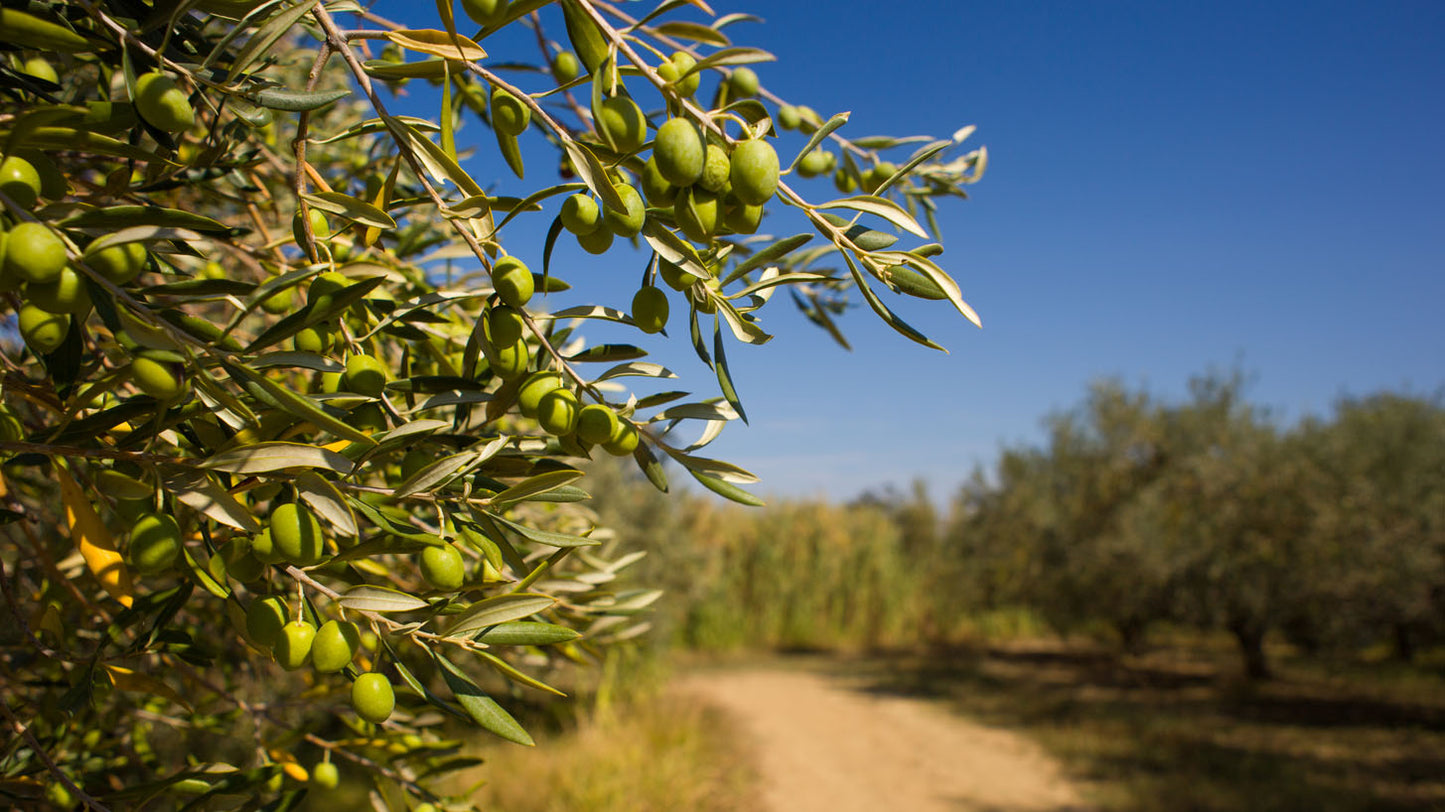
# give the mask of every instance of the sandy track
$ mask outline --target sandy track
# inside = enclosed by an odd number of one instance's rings
[[[844,680],[808,672],[756,669],[695,674],[682,679],[679,687],[734,715],[754,749],[765,798],[772,812],[832,812],[904,810],[911,812],[1083,812],[1086,808],[1053,762],[1034,745],[1016,734],[971,722],[926,701],[868,693],[850,687]]]

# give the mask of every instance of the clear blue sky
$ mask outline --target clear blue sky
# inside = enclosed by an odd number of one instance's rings
[[[844,352],[779,300],[763,311],[764,325],[778,337],[762,349],[730,344],[730,361],[752,424],[731,426],[709,451],[762,475],[761,493],[849,498],[870,487],[926,477],[936,499],[948,499],[975,464],[990,464],[1001,444],[1038,440],[1043,415],[1075,404],[1092,378],[1114,375],[1168,397],[1180,396],[1190,375],[1237,362],[1258,378],[1251,394],[1287,419],[1327,411],[1337,396],[1391,389],[1430,393],[1445,384],[1445,152],[1445,3],[1281,2],[907,2],[894,3],[716,2],[717,12],[751,11],[767,20],[728,29],[735,42],[771,49],[780,61],[757,68],[766,87],[825,113],[852,111],[846,134],[948,135],[964,123],[979,125],[972,141],[989,146],[990,169],[969,200],[946,204],[940,218],[947,252],[941,259],[985,322],[981,332],[938,303],[899,300],[898,312],[951,350],[947,356],[904,341],[861,306],[842,321],[856,350]],[[596,260],[570,245],[558,252],[567,276],[607,302],[627,307],[643,257]],[[675,347],[657,353],[695,393],[716,394],[716,387],[674,323]],[[536,226],[518,229],[510,250],[538,261],[550,211]],[[802,187],[819,202],[833,193],[822,181]],[[500,171],[495,179],[502,194],[523,188]],[[539,151],[528,178],[550,176]],[[487,40],[494,56],[505,58],[502,41]],[[588,329],[600,342],[624,336]]]

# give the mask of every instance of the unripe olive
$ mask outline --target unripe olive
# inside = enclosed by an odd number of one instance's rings
[[[36,56],[28,59],[23,63],[20,70],[24,73],[36,78],[55,84],[59,84],[59,77],[55,69],[48,61],[41,57]]]
[[[665,284],[674,290],[685,291],[697,281],[697,277],[685,272],[678,266],[664,259],[659,261],[658,269],[659,274]]]
[[[818,113],[810,107],[803,105],[797,107],[797,111],[799,118],[798,129],[805,134],[813,134],[823,122]]]
[[[819,148],[815,148],[802,157],[798,162],[797,169],[800,176],[812,178],[829,171],[831,153]]]
[[[27,221],[19,224],[9,231],[5,244],[4,268],[7,272],[30,283],[47,283],[55,280],[68,263],[65,243],[43,223]]]
[[[53,281],[46,283],[30,283],[26,289],[26,294],[31,304],[52,313],[84,314],[91,308],[92,302],[88,288],[82,277],[70,267],[65,267]]]
[[[182,546],[181,530],[174,518],[169,515],[152,513],[141,516],[132,526],[128,556],[132,565],[143,574],[156,574],[169,569],[180,555]]]
[[[136,110],[145,121],[159,129],[174,133],[182,132],[190,128],[195,122],[195,115],[186,95],[169,76],[157,71],[140,76],[136,81],[134,102]]]
[[[559,373],[551,371],[539,371],[531,375],[519,388],[517,401],[519,409],[524,416],[535,417],[537,413],[538,404],[543,395],[561,386],[562,379]]]
[[[507,346],[515,343],[523,337],[525,325],[523,318],[519,311],[503,303],[492,308],[487,313],[487,323],[488,337],[495,346]]]
[[[365,431],[380,432],[389,428],[387,416],[384,410],[376,402],[368,402],[353,408],[349,413],[348,421],[356,428]]]
[[[501,87],[494,87],[491,94],[491,109],[493,126],[502,133],[515,136],[525,131],[530,123],[530,109],[519,99]]]
[[[319,242],[331,237],[331,230],[329,222],[322,211],[313,207],[309,207],[307,216],[311,229],[312,237]],[[301,212],[297,211],[293,216],[292,221],[293,238],[298,246],[306,245],[305,231],[302,225]]]
[[[578,243],[586,252],[596,255],[604,254],[612,245],[615,236],[611,228],[600,228],[590,234],[576,236]]]
[[[388,370],[384,363],[373,356],[364,354],[353,354],[346,361],[343,384],[349,391],[375,398],[382,396],[388,376]]]
[[[857,184],[852,174],[845,169],[839,168],[834,174],[834,181],[835,187],[840,193],[847,194],[854,192],[857,188]]]
[[[673,205],[678,190],[663,176],[658,168],[655,157],[649,156],[640,175],[640,183],[643,193],[651,204],[658,207],[666,207]]]
[[[635,101],[628,97],[619,95],[608,98],[601,103],[597,125],[598,129],[603,138],[604,143],[608,143],[621,153],[628,154],[635,152],[645,143],[647,132],[647,121],[642,111]]]
[[[316,627],[304,620],[295,620],[282,627],[275,643],[273,653],[276,660],[285,670],[295,670],[300,668],[309,660],[314,639],[316,635]]]
[[[612,409],[602,404],[590,404],[580,410],[577,417],[576,432],[579,439],[592,444],[599,444],[609,441],[618,428],[618,418]]]
[[[69,191],[69,183],[52,159],[45,153],[37,149],[23,149],[15,151],[15,155],[29,162],[39,176],[41,197],[56,200],[64,197]]]
[[[331,349],[333,338],[332,332],[321,325],[314,325],[302,329],[295,334],[292,339],[294,348],[298,351],[319,354],[325,354]]]
[[[556,54],[551,63],[552,73],[559,84],[565,84],[573,80],[579,75],[580,65],[576,55],[569,51],[563,51]]]
[[[339,784],[339,771],[335,764],[327,761],[313,765],[310,776],[310,783],[319,788],[325,790],[335,789]],[[315,655],[313,652],[313,660]]]
[[[720,205],[718,195],[698,189],[689,189],[678,197],[674,205],[674,217],[679,227],[689,239],[702,243],[710,242],[717,229]]]
[[[660,332],[665,328],[669,314],[669,303],[666,295],[661,289],[648,285],[638,290],[632,301],[631,310],[632,319],[643,332],[653,334]]]
[[[446,591],[455,591],[465,582],[465,564],[459,551],[451,543],[435,546],[428,546],[421,554],[420,568],[424,579],[436,589]]]
[[[263,650],[270,651],[276,643],[282,628],[286,624],[288,612],[284,600],[278,596],[270,596],[252,601],[246,612],[246,631],[252,642]]]
[[[311,510],[305,504],[287,503],[275,507],[271,514],[269,522],[269,531],[275,550],[287,560],[304,565],[313,564],[320,560],[324,552],[324,538],[321,525]]]
[[[131,373],[132,381],[141,392],[163,402],[177,400],[189,391],[189,381],[183,377],[184,365],[164,360],[160,360],[142,355],[135,358],[131,365]]]
[[[280,289],[266,298],[260,305],[261,309],[267,313],[276,314],[289,313],[295,306],[297,288],[293,286]],[[324,329],[321,325],[317,328]]]
[[[276,564],[286,559],[276,548],[268,527],[263,529],[251,538],[251,554],[264,564]]]
[[[461,0],[461,4],[464,11],[476,24],[485,28],[494,27],[501,24],[506,18],[508,9],[508,0]]]
[[[229,576],[246,583],[252,582],[262,575],[265,568],[263,564],[252,552],[250,544],[242,538],[235,538],[223,546],[216,557],[222,559],[225,563],[225,568]]]
[[[705,190],[716,193],[720,192],[728,184],[730,177],[730,163],[727,151],[717,144],[708,144],[705,151],[704,170],[695,184]]]
[[[756,94],[759,86],[758,77],[753,70],[745,66],[741,66],[734,69],[730,75],[728,81],[729,90],[733,98],[741,98],[750,97]]]
[[[774,194],[778,186],[779,164],[777,155],[772,146],[762,139],[754,139],[736,144],[731,157],[731,171],[732,191],[744,204],[759,205],[766,203]]]
[[[692,96],[697,90],[700,84],[701,77],[700,72],[686,75],[696,64],[696,59],[689,53],[682,51],[675,51],[669,60],[675,74],[667,80],[676,83],[676,88],[679,94],[684,97]]]
[[[530,300],[534,292],[534,279],[528,267],[521,260],[508,256],[497,260],[492,270],[492,279],[495,290],[503,302],[513,307],[521,308]]]
[[[30,162],[18,156],[10,155],[0,161],[0,190],[21,208],[29,209],[34,208],[42,188],[41,176]]]
[[[360,646],[360,633],[355,623],[331,620],[323,624],[317,632],[311,646],[312,665],[317,671],[323,673],[339,672],[352,662]]]
[[[27,433],[24,426],[16,415],[7,408],[0,408],[0,442],[20,442],[26,439]]]
[[[66,314],[52,314],[27,303],[20,310],[18,316],[19,331],[27,346],[38,355],[47,355],[60,347],[69,331],[72,318]]]
[[[328,271],[313,278],[309,284],[307,296],[308,303],[320,303],[324,300],[351,285],[351,280],[345,276],[335,271]]]
[[[560,213],[560,217],[564,227],[573,234],[580,235],[589,234],[597,230],[601,223],[601,213],[596,202],[590,195],[579,193],[569,197],[564,202]]]
[[[525,340],[520,338],[510,344],[498,346],[494,344],[484,347],[491,371],[504,380],[511,380],[524,375],[530,362],[530,350]]]
[[[602,448],[610,454],[616,456],[624,456],[632,454],[640,443],[640,434],[632,423],[626,420],[619,420],[618,429],[607,442],[602,444]]]
[[[94,251],[87,249],[82,260],[93,270],[116,285],[124,285],[138,276],[146,266],[148,255],[145,245],[138,242],[131,242],[107,247]]]
[[[536,409],[536,417],[543,430],[555,436],[564,436],[570,434],[575,430],[579,408],[578,398],[570,389],[558,387],[542,395]]]
[[[777,122],[781,129],[790,130],[798,128],[800,124],[800,114],[798,108],[787,104],[779,106]]]
[[[668,120],[660,126],[654,139],[653,154],[658,170],[667,181],[675,186],[684,187],[690,186],[701,177],[705,162],[705,150],[701,137],[692,122],[686,118],[676,117]]]
[[[381,673],[369,672],[359,676],[352,685],[351,696],[352,706],[359,716],[374,723],[380,723],[389,718],[395,707],[395,698],[393,689],[388,679]]]
[[[613,187],[624,204],[625,208],[622,212],[607,208],[602,216],[606,225],[615,235],[627,238],[634,236],[640,232],[645,222],[645,205],[641,196],[633,186],[626,184],[618,184]]]
[[[764,211],[764,207],[760,205],[747,205],[739,202],[729,208],[725,215],[725,225],[733,232],[741,234],[752,234],[756,232],[760,224]]]
[[[862,184],[863,190],[870,194],[872,194],[897,171],[897,167],[893,163],[884,161],[877,164],[864,174]]]

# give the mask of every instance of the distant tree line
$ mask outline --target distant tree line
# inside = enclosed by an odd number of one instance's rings
[[[1399,658],[1412,659],[1420,648],[1445,643],[1445,411],[1440,398],[1387,393],[1339,400],[1329,418],[1309,418],[1285,428],[1244,397],[1243,375],[1203,375],[1190,383],[1188,399],[1174,404],[1114,381],[1095,383],[1078,407],[1049,417],[1044,443],[1006,448],[992,470],[978,470],[960,492],[942,542],[957,565],[948,572],[974,609],[1026,605],[1059,630],[1107,626],[1127,649],[1138,649],[1151,626],[1169,622],[1225,631],[1235,639],[1248,675],[1268,677],[1267,636],[1278,635],[1308,654],[1351,652],[1386,646]]]

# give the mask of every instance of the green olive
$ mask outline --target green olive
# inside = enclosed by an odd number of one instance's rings
[[[674,205],[674,217],[679,227],[689,239],[702,243],[709,243],[716,232],[719,219],[719,199],[717,195],[698,189],[689,189],[678,197]]]
[[[893,163],[884,161],[877,164],[864,175],[862,185],[863,190],[870,194],[876,193],[881,186],[897,171],[897,167]]]
[[[685,272],[678,266],[664,259],[659,261],[658,269],[659,275],[667,286],[678,291],[684,291],[691,287],[699,279],[691,274]]]
[[[319,324],[300,329],[292,338],[294,348],[298,351],[319,354],[325,354],[331,349],[333,338],[332,332]]]
[[[27,432],[24,426],[17,416],[7,408],[0,408],[0,442],[20,442],[26,440]]]
[[[335,764],[327,761],[313,765],[310,775],[310,783],[320,789],[325,790],[335,789],[339,784],[340,778],[339,771]],[[313,661],[316,656],[313,652]]]
[[[551,63],[552,73],[559,84],[565,84],[578,77],[580,70],[580,64],[575,54],[569,51],[563,51],[556,54]]]
[[[564,227],[573,234],[578,235],[590,234],[597,230],[601,223],[601,213],[596,202],[590,195],[578,193],[569,197],[564,202],[560,213],[560,217]]]
[[[31,162],[20,157],[12,155],[0,160],[0,190],[22,209],[33,209],[42,189],[41,177]]]
[[[182,132],[190,128],[195,122],[195,115],[186,95],[169,76],[158,72],[143,74],[136,80],[134,101],[136,110],[144,120],[156,128],[174,133]]]
[[[728,79],[728,87],[733,98],[744,98],[753,96],[758,92],[759,82],[756,72],[745,66],[734,68]]]
[[[302,667],[310,658],[312,646],[316,635],[316,627],[304,620],[296,620],[283,625],[276,640],[273,653],[276,660],[285,670],[296,670]]]
[[[539,371],[531,375],[519,388],[517,401],[519,409],[524,416],[531,417],[536,417],[539,402],[544,395],[556,389],[562,385],[562,379],[559,373],[551,371]]]
[[[779,107],[777,121],[780,128],[784,130],[790,130],[797,129],[800,124],[800,114],[798,108],[791,105],[784,104]]]
[[[500,304],[491,308],[486,315],[488,338],[496,346],[507,346],[515,343],[523,337],[525,324],[521,313],[516,309],[504,304]]]
[[[37,149],[20,149],[14,154],[30,163],[39,176],[40,184],[40,195],[45,198],[55,200],[63,198],[69,191],[69,182],[49,155]]]
[[[455,591],[464,584],[466,572],[464,561],[459,551],[451,543],[435,546],[429,546],[421,553],[420,569],[424,579],[436,589],[446,591]]]
[[[632,454],[640,443],[640,434],[636,428],[629,420],[619,420],[618,429],[607,442],[603,443],[602,447],[605,451],[614,456],[624,456]]]
[[[64,267],[57,278],[47,283],[30,283],[26,288],[26,294],[31,304],[52,313],[84,314],[91,308],[92,302],[88,288],[82,276],[69,267]]]
[[[666,295],[661,289],[649,285],[639,289],[632,300],[631,311],[633,321],[643,332],[651,334],[659,333],[665,328],[669,314],[669,303]]]
[[[21,66],[21,72],[53,84],[59,84],[59,77],[55,69],[48,61],[41,57],[36,56],[28,59]]]
[[[269,521],[269,532],[276,551],[287,560],[304,566],[318,562],[324,554],[324,537],[320,523],[311,510],[303,504],[286,503],[276,507],[272,512]]]
[[[556,436],[564,436],[570,434],[575,430],[579,408],[578,398],[570,389],[559,387],[542,395],[538,402],[536,413],[538,422],[544,431]]]
[[[180,556],[183,543],[180,527],[171,515],[150,513],[142,516],[132,525],[128,557],[135,569],[143,574],[157,574],[170,568]]]
[[[499,346],[494,344],[483,346],[492,372],[504,380],[513,380],[525,374],[530,361],[530,351],[525,339],[520,338],[513,343]]]
[[[829,171],[832,163],[832,154],[820,148],[815,148],[802,157],[797,163],[797,172],[803,177],[815,177]]]
[[[659,127],[653,145],[653,155],[659,172],[672,186],[689,187],[701,177],[705,164],[705,150],[701,137],[692,122],[685,118],[676,117],[669,119]]]
[[[314,277],[309,284],[307,298],[309,303],[316,304],[320,307],[324,301],[352,284],[350,279],[336,271],[329,271]]]
[[[730,181],[730,162],[727,151],[717,144],[708,144],[705,153],[704,169],[696,184],[706,191],[717,193],[721,192]]]
[[[620,212],[607,208],[602,216],[606,225],[615,235],[627,238],[637,235],[644,225],[646,208],[641,196],[635,188],[627,184],[616,184],[614,188],[626,208]]]
[[[148,253],[144,244],[137,242],[130,242],[94,250],[87,249],[82,260],[93,270],[116,285],[123,285],[135,279],[145,268],[148,260]]]
[[[853,175],[843,168],[839,168],[834,174],[834,181],[835,187],[840,193],[849,194],[857,190],[857,184]]]
[[[297,287],[292,286],[280,289],[266,298],[260,305],[262,310],[271,314],[279,314],[288,313],[295,308]],[[323,325],[317,325],[319,329]]]
[[[461,4],[464,11],[476,24],[486,29],[500,25],[506,18],[509,4],[507,0],[461,0]]]
[[[27,303],[20,310],[18,316],[19,331],[27,346],[38,355],[45,355],[53,352],[61,346],[70,330],[71,318],[68,314],[53,314]]]
[[[597,128],[604,142],[612,146],[620,153],[630,154],[639,150],[646,141],[647,129],[647,121],[640,107],[631,98],[619,95],[611,97],[603,101],[600,107]]]
[[[48,283],[56,280],[69,263],[65,243],[47,226],[41,223],[27,221],[19,224],[9,231],[5,244],[4,268],[7,273],[31,283]]]
[[[356,428],[365,431],[378,432],[387,430],[389,426],[387,415],[378,403],[368,402],[355,407],[349,413],[348,421]]]
[[[276,564],[285,560],[280,551],[276,549],[272,537],[268,528],[264,528],[251,538],[251,552],[262,564]]]
[[[521,308],[532,298],[535,284],[532,273],[524,263],[514,257],[509,256],[498,259],[493,268],[492,275],[493,286],[503,302],[513,307]]]
[[[352,685],[351,700],[353,708],[363,719],[375,723],[381,723],[389,718],[395,707],[395,698],[393,689],[388,679],[381,673],[369,672],[359,676]]]
[[[286,624],[288,613],[284,600],[278,596],[271,596],[251,601],[246,612],[246,631],[251,640],[257,647],[269,652],[276,643],[282,628]]]
[[[731,157],[731,179],[733,192],[744,204],[761,205],[771,198],[777,189],[780,166],[777,155],[772,146],[762,139],[755,139],[736,144]]]
[[[353,354],[346,361],[343,384],[349,391],[375,398],[382,396],[389,373],[385,364],[374,356],[363,354]]]
[[[579,439],[590,444],[599,444],[609,441],[617,430],[619,422],[616,413],[604,404],[591,404],[582,408],[578,413],[575,431]]]
[[[726,227],[737,234],[752,234],[756,232],[760,224],[764,211],[764,207],[760,205],[747,205],[739,202],[728,208],[724,219]]]
[[[668,81],[676,82],[676,88],[679,94],[684,97],[691,97],[699,87],[701,79],[700,73],[687,74],[696,64],[696,59],[689,53],[682,51],[676,51],[671,55],[670,63],[676,75]]]
[[[590,234],[576,236],[578,243],[586,252],[596,255],[604,254],[609,250],[614,240],[615,235],[610,228],[600,228]]]
[[[311,645],[312,665],[317,671],[323,673],[339,672],[352,662],[360,646],[360,633],[358,627],[353,623],[343,621],[329,620],[319,628]]]
[[[225,568],[229,576],[246,583],[253,582],[264,573],[265,565],[252,553],[251,546],[244,538],[235,538],[225,544],[215,558],[219,558],[225,562]]]
[[[189,391],[189,381],[183,377],[184,365],[143,355],[135,358],[131,365],[131,373],[132,381],[141,392],[163,402],[178,400]]]
[[[657,165],[655,157],[649,156],[640,175],[640,184],[643,192],[649,202],[654,206],[665,207],[673,205],[678,191],[661,173]]]
[[[499,131],[505,134],[515,136],[525,131],[530,123],[530,109],[519,99],[501,87],[494,87],[491,96],[491,109],[493,126]]]

